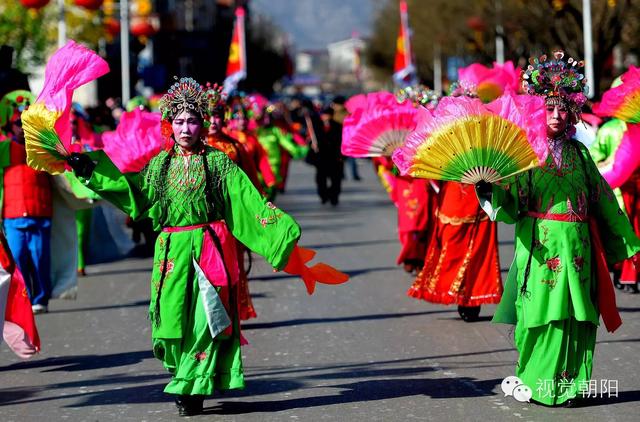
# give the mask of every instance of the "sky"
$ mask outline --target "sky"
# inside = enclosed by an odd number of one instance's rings
[[[368,35],[375,16],[376,4],[384,3],[379,0],[250,0],[249,5],[252,12],[267,16],[286,33],[290,34],[293,42],[297,49],[323,49],[329,43],[346,39],[351,37],[352,32],[356,31],[362,36]]]

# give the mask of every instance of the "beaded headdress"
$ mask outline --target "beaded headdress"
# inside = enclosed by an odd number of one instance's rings
[[[35,96],[28,91],[22,90],[17,90],[9,93],[0,99],[0,129],[6,125],[19,119],[22,112],[32,104],[35,102]]]
[[[165,95],[161,98],[159,107],[163,120],[173,120],[176,116],[185,111],[193,112],[207,122],[208,110],[208,104],[207,91],[192,78],[180,78],[177,82],[173,84]]]
[[[569,57],[565,62],[563,50],[553,51],[553,57],[549,61],[546,55],[530,58],[528,67],[524,71],[522,77],[522,85],[525,92],[534,95],[546,96],[547,104],[564,104],[573,112],[577,114],[586,101],[586,94],[588,90],[584,76],[579,70],[584,67],[584,62]]]
[[[223,91],[223,85],[213,84],[207,83],[207,98],[208,110],[210,115],[219,114],[224,114],[226,107],[226,100]]]
[[[421,106],[429,109],[433,109],[437,106],[440,96],[435,91],[428,88],[426,85],[418,85],[410,86],[403,88],[396,92],[396,99],[399,103],[403,103],[408,100],[416,107]]]
[[[472,82],[464,80],[454,82],[450,85],[449,92],[449,96],[457,97],[464,96],[474,98],[478,98],[478,88],[476,84]]]

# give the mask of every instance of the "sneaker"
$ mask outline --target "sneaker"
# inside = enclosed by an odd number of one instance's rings
[[[32,305],[32,310],[33,314],[37,314],[46,313],[48,312],[48,310],[47,306],[39,304],[34,304],[36,305]]]

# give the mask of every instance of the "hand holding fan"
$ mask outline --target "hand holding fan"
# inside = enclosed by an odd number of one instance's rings
[[[616,117],[626,122],[633,123],[640,123],[640,68],[632,66],[626,73],[621,76],[622,83],[610,89],[603,94],[602,101],[594,105],[593,110],[595,114],[602,116],[609,116]]]
[[[27,154],[27,163],[35,169],[48,172],[52,174],[59,174],[65,171],[65,158],[69,153],[72,131],[70,121],[70,110],[72,103],[73,90],[109,72],[108,64],[94,52],[70,40],[66,45],[58,50],[49,60],[46,67],[44,88],[36,100],[22,115],[23,128],[25,133],[25,143]]]
[[[398,104],[393,93],[378,93],[367,95],[367,101],[353,111],[351,115],[346,118],[343,125],[342,153],[347,156],[358,158],[365,157],[391,156],[394,150],[404,143],[407,136],[415,127],[417,111],[410,103]]]
[[[164,143],[161,133],[161,114],[146,112],[139,109],[134,110],[123,114],[116,130],[103,133],[104,151],[121,172],[138,172],[156,155],[162,150]]]
[[[409,135],[404,146],[398,149],[393,156],[394,161],[403,174],[415,177],[475,184],[480,181],[493,182],[534,167],[546,159],[546,123],[543,98],[535,96],[515,96],[507,94],[485,107],[480,100],[466,97],[448,97],[443,99],[433,114],[425,110],[419,110],[417,129]]]

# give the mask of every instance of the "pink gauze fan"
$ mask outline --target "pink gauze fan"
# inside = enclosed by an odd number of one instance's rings
[[[408,134],[415,128],[417,111],[410,103],[399,104],[393,94],[385,92],[367,94],[366,101],[359,101],[358,105],[345,120],[343,127],[342,153],[347,156],[358,158],[365,157],[391,156],[395,150],[403,144]]]
[[[138,172],[156,155],[162,150],[164,143],[161,133],[161,115],[157,113],[146,112],[135,108],[133,112],[124,112],[115,131],[105,132],[102,137],[105,152],[121,172]]]
[[[640,166],[640,124],[634,124],[628,123],[627,127],[620,144],[615,152],[614,159],[612,166],[605,171],[602,175],[612,188],[617,188],[623,185]]]

